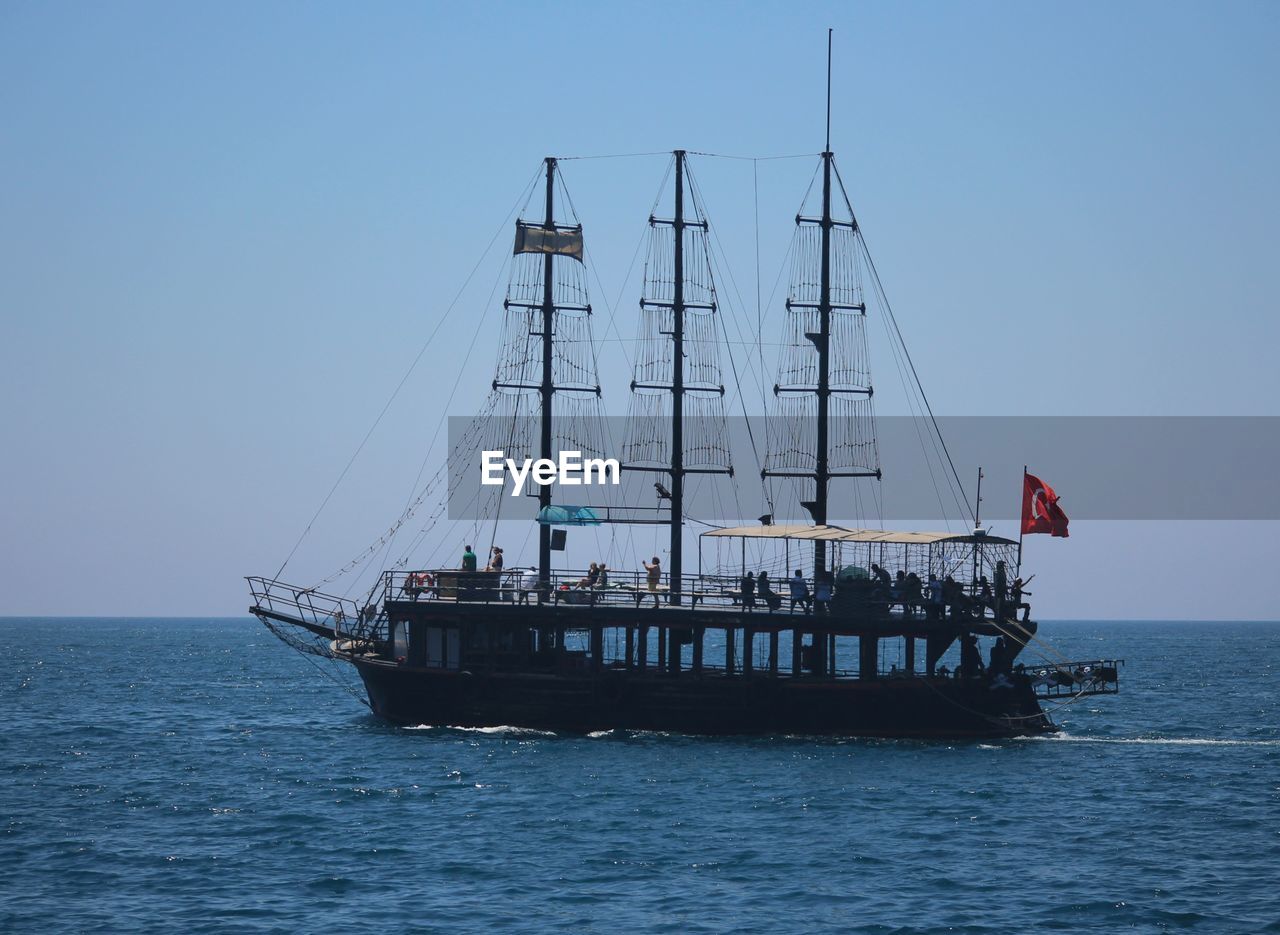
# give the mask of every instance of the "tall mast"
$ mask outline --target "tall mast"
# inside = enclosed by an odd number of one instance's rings
[[[540,386],[541,406],[540,431],[540,458],[554,461],[552,426],[553,403],[555,388],[553,378],[553,350],[555,309],[554,298],[554,252],[547,252],[544,258],[542,316],[542,377]],[[539,550],[538,571],[541,595],[548,593],[551,573],[551,526],[544,522],[539,524]],[[545,161],[546,171],[545,226],[546,231],[554,231],[554,185],[556,162],[555,157],[547,157]],[[539,501],[540,513],[552,504],[551,484],[539,485]]]
[[[779,366],[779,382],[773,387],[779,410],[793,418],[814,416],[813,459],[793,441],[784,440],[762,472],[765,477],[795,478],[813,482],[813,499],[800,501],[818,527],[830,524],[830,481],[839,478],[881,478],[873,435],[869,443],[858,440],[861,407],[869,417],[872,389],[868,375],[859,365],[866,357],[864,304],[856,253],[846,254],[858,238],[858,226],[850,207],[848,220],[833,218],[833,185],[842,185],[834,161],[830,137],[832,70],[832,30],[828,30],[826,144],[822,156],[822,203],[820,217],[796,215],[797,234],[803,247],[802,258],[794,263],[791,293],[787,300],[789,343]],[[826,673],[830,633],[814,632],[812,670]],[[814,575],[819,578],[829,572],[830,557],[826,540],[814,539]],[[795,630],[793,673],[800,675],[801,631]],[[846,402],[853,395],[868,399],[866,407]],[[832,373],[833,327],[837,337],[834,342],[839,358]],[[812,408],[806,403],[788,404],[811,395],[815,401]],[[835,250],[842,251],[834,263]]]
[[[684,372],[684,225],[684,175],[685,151],[675,150],[675,204],[673,220],[674,256],[674,284],[672,306],[673,367],[672,374],[672,414],[670,532],[670,570],[669,599],[672,606],[681,604],[684,454],[683,446]]]
[[[801,315],[806,328],[810,327],[810,314],[816,312],[816,330],[804,330],[803,337],[812,344],[817,356],[815,377],[811,383],[807,377],[808,369],[804,367],[804,378],[792,371],[792,379],[783,379],[774,389],[776,397],[813,394],[816,401],[815,459],[812,467],[794,463],[764,468],[762,476],[809,479],[814,483],[814,499],[800,501],[817,526],[829,523],[829,483],[836,478],[880,478],[880,470],[847,469],[839,465],[833,470],[831,460],[831,399],[837,394],[872,395],[870,386],[851,386],[843,370],[834,387],[831,378],[832,314],[852,312],[866,316],[866,303],[852,301],[842,293],[834,299],[832,252],[835,248],[833,230],[838,227],[857,233],[856,219],[838,220],[833,217],[832,205],[833,183],[838,181],[830,141],[831,78],[831,33],[829,29],[828,50],[826,148],[822,154],[822,208],[820,217],[796,216],[797,227],[819,229],[818,288],[816,296],[809,293],[806,280],[801,284],[793,283],[793,296],[787,299],[787,312]],[[814,575],[818,576],[829,570],[827,542],[814,540]]]
[[[817,408],[817,443],[815,481],[816,491],[812,513],[815,524],[824,526],[828,521],[828,490],[830,477],[829,442],[830,363],[829,358],[831,322],[831,180],[833,155],[830,145],[831,58],[831,32],[829,28],[828,45],[827,112],[827,132],[826,145],[823,155],[823,196],[821,224],[821,253],[819,310],[819,330],[816,341],[818,355]],[[826,572],[826,542],[815,540],[814,573],[815,579]]]
[[[699,315],[715,315],[717,307],[706,242],[709,223],[703,214],[688,170],[686,150],[674,150],[674,212],[670,220],[650,215],[650,256],[655,265],[651,270],[646,263],[645,291],[641,298],[642,340],[630,389],[651,400],[659,393],[671,395],[669,451],[646,432],[644,441],[630,440],[624,450],[632,452],[625,469],[668,474],[670,489],[658,484],[659,497],[669,501],[669,602],[674,605],[682,604],[684,481],[689,474],[733,474],[730,464],[718,465],[707,451],[716,446],[702,401],[715,396],[723,399],[725,389],[718,381],[718,363],[709,357],[707,321],[699,325]],[[692,419],[695,447],[688,458],[685,454],[686,415]],[[666,260],[666,236],[658,230],[671,228],[670,266]],[[686,211],[686,184],[692,208]],[[722,413],[712,421],[723,427]],[[686,343],[686,332],[692,334],[692,341]]]

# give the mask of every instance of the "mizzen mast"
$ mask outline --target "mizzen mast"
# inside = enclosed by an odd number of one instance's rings
[[[670,604],[677,605],[681,604],[682,555],[683,547],[684,453],[683,413],[684,407],[684,318],[685,310],[684,287],[684,175],[685,151],[677,149],[674,153],[675,167],[674,213],[672,222],[674,254],[673,259],[674,275],[672,309],[672,415],[670,515]]]
[[[847,221],[833,216],[833,183],[839,182],[830,141],[831,87],[831,35],[828,31],[826,145],[821,157],[822,185],[821,217],[796,216],[798,250],[794,256],[792,290],[785,304],[795,340],[809,344],[808,351],[797,343],[784,356],[774,394],[779,403],[779,415],[786,419],[807,421],[814,433],[796,430],[769,454],[772,466],[765,466],[763,476],[812,480],[813,497],[799,502],[818,526],[829,523],[830,480],[837,478],[880,478],[874,442],[858,436],[874,433],[869,414],[847,400],[860,397],[868,406],[872,392],[866,365],[866,342],[862,322],[866,312],[856,254],[851,255],[858,229],[851,212]],[[827,542],[814,540],[814,579],[830,570]],[[817,259],[817,289],[814,295],[811,263]],[[843,252],[837,257],[838,283],[832,259],[838,248]],[[815,643],[815,650],[821,658],[826,647]],[[833,421],[837,437],[832,441]],[[833,464],[833,451],[839,456]]]

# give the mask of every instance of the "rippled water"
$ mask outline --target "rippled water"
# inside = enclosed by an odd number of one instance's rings
[[[349,694],[251,620],[0,620],[9,660],[0,694],[7,717],[0,741],[4,834],[0,857],[0,929],[7,931],[276,931],[562,929],[581,931],[1131,931],[1280,932],[1280,730],[1277,700],[1280,624],[1088,622],[1047,624],[1043,632],[1071,658],[1125,657],[1121,696],[1085,700],[1054,715],[1065,732],[1052,738],[959,744],[790,738],[722,740],[643,734],[566,737],[515,730],[398,729],[379,724]]]

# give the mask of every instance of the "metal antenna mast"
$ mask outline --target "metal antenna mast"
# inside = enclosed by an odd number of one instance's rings
[[[825,151],[830,152],[831,148],[830,140],[831,108],[831,85],[832,63],[832,39],[833,29],[829,27],[828,34],[827,81],[826,137]]]

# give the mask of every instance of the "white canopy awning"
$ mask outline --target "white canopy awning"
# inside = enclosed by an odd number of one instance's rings
[[[922,532],[857,529],[828,525],[783,524],[765,526],[759,525],[723,528],[709,531],[701,535],[708,537],[729,537],[766,539],[787,539],[791,540],[928,545],[938,543],[981,543],[1005,545],[1015,544],[1012,540],[988,535],[959,534],[947,532]]]

